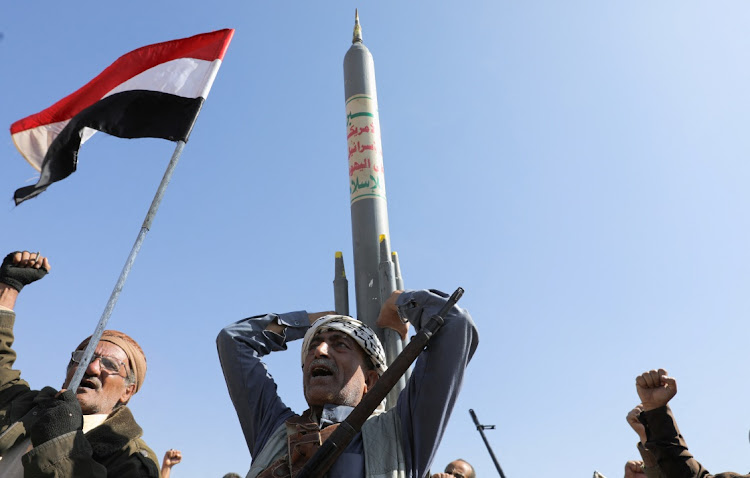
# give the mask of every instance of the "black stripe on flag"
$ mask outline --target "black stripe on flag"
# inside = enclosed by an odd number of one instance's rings
[[[78,151],[81,145],[81,136],[83,128],[88,127],[120,138],[141,138],[146,137],[167,139],[173,141],[187,141],[195,121],[205,98],[187,98],[165,93],[147,90],[129,90],[108,96],[88,107],[72,118],[51,144],[44,158],[41,168],[40,178],[37,184],[17,189],[14,195],[16,205],[41,193],[51,184],[68,176],[76,170]]]

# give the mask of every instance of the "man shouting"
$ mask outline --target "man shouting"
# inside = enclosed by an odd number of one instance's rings
[[[346,316],[299,311],[290,313],[261,315],[242,320],[223,329],[217,339],[219,355],[229,392],[239,418],[253,462],[248,477],[294,477],[324,440],[361,400],[387,368],[382,345],[373,331],[363,323]],[[384,403],[376,410],[328,472],[328,477],[423,477],[433,460],[461,386],[465,369],[478,344],[477,331],[468,312],[454,305],[445,316],[445,324],[432,339],[417,361],[410,379],[392,410],[384,411]],[[446,303],[448,295],[432,290],[394,292],[383,305],[377,323],[379,327],[392,328],[405,337],[409,323],[419,330]],[[276,385],[260,358],[270,352],[286,350],[287,342],[303,338],[301,359],[304,397],[309,407],[300,417],[287,407],[276,392]]]

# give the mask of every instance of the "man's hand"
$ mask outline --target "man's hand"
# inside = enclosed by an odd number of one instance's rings
[[[643,406],[639,404],[626,415],[626,420],[633,430],[638,434],[641,444],[645,445],[647,439],[646,434],[645,427],[638,419],[638,417],[643,410]]]
[[[268,324],[265,329],[279,335],[283,335],[285,330],[286,326],[273,321]],[[327,315],[336,315],[336,311],[329,311],[325,312],[308,313],[308,319],[311,325],[318,319]]]
[[[624,478],[647,478],[644,470],[642,461],[628,461],[625,466]]]
[[[182,457],[180,452],[182,451],[171,449],[165,453],[162,463],[162,467],[171,467],[181,462]]]
[[[39,417],[31,428],[30,433],[31,441],[34,446],[38,446],[54,438],[82,428],[83,424],[83,416],[79,402],[74,392],[69,390],[56,394],[56,398],[44,400],[37,404]]]
[[[438,473],[431,475],[431,478],[455,478],[454,475],[446,473]]]
[[[171,471],[171,467],[181,462],[181,452],[178,450],[171,449],[166,452],[162,461],[161,473],[162,478],[169,478]]]
[[[666,370],[662,369],[651,370],[636,377],[636,388],[643,407],[643,411],[649,411],[666,405],[677,392],[676,380],[668,376]]]
[[[376,323],[378,327],[385,328],[389,328],[396,331],[405,340],[407,336],[409,325],[408,323],[403,323],[398,313],[398,309],[396,305],[396,301],[403,291],[401,290],[397,290],[393,292],[382,306]]]
[[[48,259],[36,253],[29,253],[27,250],[22,252],[14,252],[7,255],[0,266],[0,282],[9,286],[20,292],[23,287],[43,277],[47,274],[50,269],[50,265]]]

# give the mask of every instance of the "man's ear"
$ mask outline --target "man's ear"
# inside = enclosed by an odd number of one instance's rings
[[[130,384],[125,388],[123,392],[119,398],[118,402],[123,404],[124,405],[126,404],[135,392],[135,384]]]
[[[369,370],[365,371],[365,382],[366,388],[365,393],[371,389],[375,384],[379,378],[377,371],[373,370]]]

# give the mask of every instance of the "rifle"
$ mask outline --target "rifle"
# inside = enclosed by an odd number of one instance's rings
[[[484,429],[495,429],[495,425],[484,425],[480,424],[476,415],[473,409],[469,409],[469,412],[475,425],[481,436],[496,467],[501,478],[506,478],[504,473],[484,433]],[[595,474],[593,478],[597,478]]]
[[[433,336],[444,324],[444,316],[463,295],[464,289],[458,287],[437,314],[433,315],[417,334],[412,339],[378,380],[370,391],[364,395],[360,402],[307,462],[295,478],[320,478],[326,473],[359,431],[364,423],[419,355]]]

